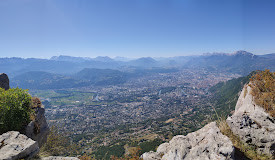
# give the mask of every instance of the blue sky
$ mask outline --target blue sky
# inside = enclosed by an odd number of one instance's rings
[[[209,52],[233,52],[237,50],[246,50],[256,54],[275,53],[275,1],[271,0],[107,0],[0,0],[0,57],[33,57],[48,58],[55,55],[65,55],[91,57],[102,56],[109,56],[142,57],[146,56],[159,57],[165,57],[185,55],[201,54]]]

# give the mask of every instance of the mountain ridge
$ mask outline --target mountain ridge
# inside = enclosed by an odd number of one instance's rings
[[[121,60],[114,58],[100,56],[95,58],[84,57],[60,56],[55,56],[50,59],[30,58],[0,58],[0,67],[8,74],[13,77],[24,72],[33,71],[44,71],[53,73],[64,74],[74,74],[80,71],[85,68],[112,69],[124,70],[130,67],[140,68],[147,69],[155,67],[161,67],[165,68],[169,67],[186,68],[204,68],[210,70],[217,70],[244,75],[249,73],[254,70],[262,70],[266,68],[275,71],[274,54],[259,55],[255,55],[251,53],[244,51],[238,51],[233,53],[215,53],[196,56],[182,56],[163,58],[142,57],[137,59],[126,59],[120,58]]]

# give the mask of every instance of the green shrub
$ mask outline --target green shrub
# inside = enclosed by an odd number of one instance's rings
[[[152,151],[156,151],[157,147],[161,144],[164,143],[161,139],[157,138],[151,141],[147,141],[140,144],[139,146],[141,149],[140,153],[141,151],[141,155],[142,154],[146,152]]]
[[[32,113],[31,106],[30,108],[31,102],[31,97],[26,90],[15,88],[7,90],[0,88],[0,134],[13,130],[19,131],[30,122],[30,116]]]

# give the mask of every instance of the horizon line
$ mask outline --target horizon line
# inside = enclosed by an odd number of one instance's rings
[[[8,57],[0,57],[1,58],[13,58],[30,59],[45,59],[50,60],[52,59],[50,58],[63,56],[77,58],[82,58],[93,59],[101,57],[106,57],[113,59],[113,60],[117,58],[124,58],[132,60],[132,59],[149,58],[157,59],[160,58],[167,58],[182,57],[199,56],[216,55],[233,55],[238,52],[245,52],[250,53],[254,55],[261,55],[274,54],[275,52],[268,53],[262,54],[255,54],[251,52],[244,50],[238,50],[236,51],[231,53],[223,52],[206,52],[198,54],[183,55],[167,56],[161,56],[157,57],[153,56],[147,56],[135,57],[117,56],[113,56],[101,55],[94,57],[82,56],[66,55],[64,54],[56,55],[49,57],[20,57],[16,56]]]

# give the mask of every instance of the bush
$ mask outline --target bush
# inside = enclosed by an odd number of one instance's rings
[[[160,139],[158,138],[157,138],[151,141],[147,141],[140,144],[139,147],[142,149],[140,150],[141,154],[142,154],[146,152],[152,151],[156,151],[157,147],[164,142]]]
[[[124,155],[125,151],[124,147],[125,143],[119,143],[121,144],[117,144],[112,146],[103,146],[99,147],[99,149],[95,152],[94,153],[96,159],[101,159],[108,160],[112,157],[110,156],[117,157],[122,157]]]
[[[30,115],[31,115],[33,111],[31,109],[31,98],[30,94],[28,94],[27,90],[19,89],[20,88],[15,88],[7,90],[0,88],[0,134],[13,130],[18,131],[22,130],[24,126],[26,126],[30,121]]]

